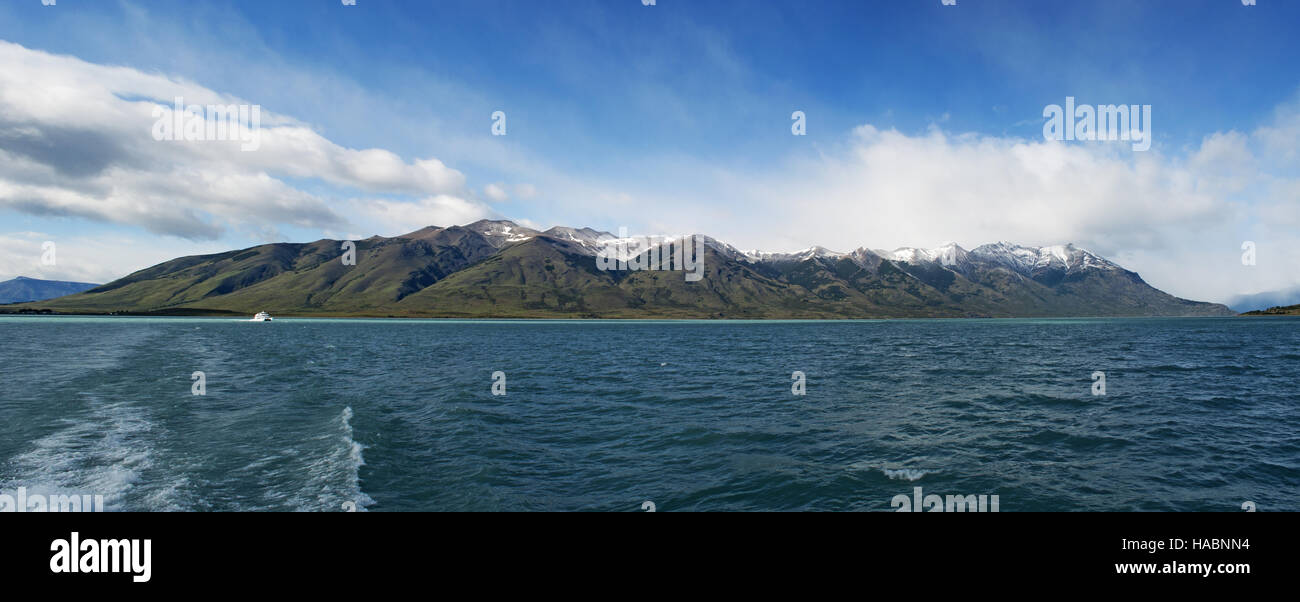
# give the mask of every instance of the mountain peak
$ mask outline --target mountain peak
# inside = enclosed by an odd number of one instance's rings
[[[479,234],[485,237],[495,246],[499,248],[512,243],[525,241],[542,233],[532,229],[521,226],[512,221],[506,220],[495,220],[483,219],[461,227]]]
[[[1028,275],[1043,269],[1062,268],[1068,271],[1073,271],[1091,268],[1110,270],[1123,270],[1120,266],[1072,243],[1040,247],[1024,246],[1002,241],[997,243],[983,245],[974,249],[971,253],[987,261],[1001,265],[1019,273]]]
[[[428,238],[444,229],[443,227],[430,225],[415,231],[395,237],[396,238],[423,239]]]
[[[825,247],[815,245],[808,248],[791,252],[769,252],[758,250],[749,250],[739,252],[745,257],[753,261],[763,262],[786,261],[802,261],[817,258],[835,258],[847,256],[848,254],[831,250]]]
[[[931,249],[926,249],[911,247],[903,247],[890,251],[878,250],[874,251],[877,255],[890,259],[907,263],[931,263],[936,262],[946,265],[956,265],[966,259],[968,252],[954,242],[947,242]]]

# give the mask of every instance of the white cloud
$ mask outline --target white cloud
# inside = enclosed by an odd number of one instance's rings
[[[1289,288],[1300,281],[1300,177],[1277,148],[1300,148],[1299,112],[1279,111],[1273,123],[1249,133],[1232,131],[1213,134],[1182,158],[1153,151],[1136,153],[1122,143],[1075,143],[945,132],[936,126],[916,136],[863,124],[836,147],[818,149],[818,155],[791,159],[779,168],[756,171],[723,170],[687,163],[646,168],[662,181],[679,183],[681,190],[643,190],[618,203],[606,197],[601,210],[625,204],[628,222],[656,232],[703,231],[744,248],[791,250],[818,244],[839,250],[931,246],[951,239],[968,248],[1001,240],[1039,246],[1072,242],[1118,260],[1159,288],[1185,297],[1219,301],[1238,293]],[[1242,266],[1240,244],[1249,239],[1261,246],[1258,266]],[[656,207],[654,217],[644,220],[640,207]]]
[[[1300,147],[1297,143],[1300,139],[1300,94],[1276,108],[1274,118],[1272,122],[1257,129],[1254,133],[1254,137],[1261,141],[1265,157],[1269,162],[1296,167],[1300,157]]]
[[[320,228],[342,225],[346,220],[328,207],[325,200],[289,182],[296,179],[321,181],[329,185],[375,193],[417,195],[457,194],[464,189],[465,176],[432,157],[408,162],[386,149],[345,149],[290,118],[261,110],[260,147],[254,152],[240,152],[240,141],[159,141],[154,139],[155,107],[171,105],[175,97],[184,97],[186,104],[209,105],[253,104],[182,80],[121,67],[109,67],[0,42],[0,207],[38,215],[66,215],[143,227],[151,231],[197,240],[216,239],[227,228],[259,228],[270,222]]]

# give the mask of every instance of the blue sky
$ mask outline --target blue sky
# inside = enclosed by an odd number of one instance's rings
[[[0,277],[27,274],[21,249],[34,237],[68,241],[70,265],[43,275],[107,279],[173,256],[285,240],[397,234],[435,223],[499,215],[538,226],[567,225],[663,233],[706,232],[744,248],[789,250],[821,243],[832,248],[926,246],[953,239],[968,248],[1002,238],[1028,244],[1078,243],[1116,259],[1167,291],[1209,299],[1295,285],[1297,254],[1284,217],[1300,207],[1297,162],[1285,153],[1297,108],[1300,3],[1272,0],[1245,7],[1237,0],[1035,2],[1015,0],[796,2],[640,0],[392,1],[147,2],[9,0],[0,5],[0,39],[17,45],[11,60],[32,63],[27,51],[70,57],[93,66],[118,66],[257,104],[344,149],[384,149],[408,163],[435,158],[461,176],[457,184],[427,191],[358,186],[276,166],[250,169],[276,180],[311,214],[251,221],[200,198],[192,200],[186,215],[214,227],[169,230],[148,217],[117,219],[0,191],[1,244]],[[1077,143],[1048,163],[1073,175],[1030,186],[1043,138],[1043,108],[1070,96],[1085,104],[1152,104],[1154,143],[1147,154],[1100,143]],[[981,184],[917,187],[890,177],[934,180],[948,174],[969,174]],[[1240,243],[1260,239],[1264,250],[1258,271],[1240,270]],[[1217,270],[1212,282],[1190,282],[1189,264]],[[807,136],[792,137],[790,113],[807,113]],[[1139,210],[1117,190],[1165,200]],[[508,135],[491,136],[491,113],[506,112]],[[10,80],[8,93],[22,93],[23,82]],[[1000,218],[1033,215],[1036,222]]]

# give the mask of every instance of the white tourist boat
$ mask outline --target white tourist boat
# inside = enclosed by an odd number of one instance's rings
[[[273,321],[271,317],[268,313],[263,311],[264,312],[259,312],[253,317],[251,321],[260,322],[268,322]]]

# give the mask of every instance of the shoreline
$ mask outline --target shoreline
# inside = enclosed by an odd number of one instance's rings
[[[566,315],[562,316],[512,315],[474,316],[449,314],[427,315],[404,315],[357,313],[305,313],[284,312],[271,314],[273,319],[293,318],[298,319],[421,320],[522,321],[544,322],[553,321],[641,321],[645,322],[668,321],[682,321],[821,322],[905,320],[985,320],[1072,319],[1176,319],[1199,318],[1214,319],[1252,317],[1295,317],[1299,314],[1256,312],[1239,313],[1232,315],[1031,315],[1009,316],[908,316],[904,315],[845,317],[739,316],[658,315],[638,316]],[[16,311],[0,308],[0,317],[13,316],[120,317],[138,317],[149,318],[170,317],[183,318],[246,319],[253,314],[223,311],[109,312],[85,312],[23,309]]]

